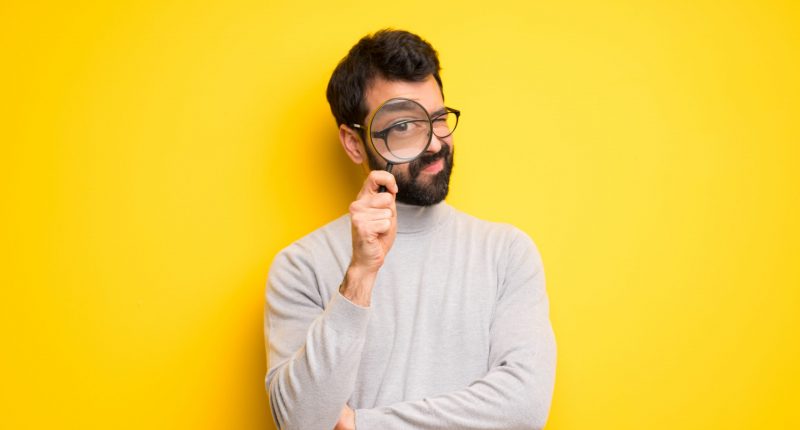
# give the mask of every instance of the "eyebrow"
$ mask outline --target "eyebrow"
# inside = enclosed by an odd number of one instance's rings
[[[431,118],[434,118],[444,114],[447,112],[447,107],[443,107],[429,114]]]
[[[380,110],[384,110],[388,112],[409,110],[408,109],[408,104],[405,103],[401,101],[402,102],[384,104],[378,109]]]
[[[382,105],[380,109],[384,109],[389,112],[394,111],[400,111],[407,110],[407,106],[402,103],[390,103]],[[447,108],[448,107],[444,106],[434,112],[427,114],[432,118],[434,118],[444,114],[447,112]],[[409,100],[417,101],[413,99],[409,99]]]

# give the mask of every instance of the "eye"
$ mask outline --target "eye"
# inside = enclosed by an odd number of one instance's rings
[[[390,127],[390,131],[394,132],[398,132],[401,133],[407,131],[409,127],[409,123],[408,121],[404,121],[396,124]]]

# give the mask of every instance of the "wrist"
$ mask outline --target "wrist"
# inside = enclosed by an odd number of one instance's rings
[[[355,415],[354,410],[349,407],[350,406],[345,406],[342,411],[339,419],[334,429],[335,430],[355,430]]]
[[[367,308],[370,305],[371,293],[377,273],[351,265],[347,270],[343,281],[338,291],[347,299],[353,303]]]

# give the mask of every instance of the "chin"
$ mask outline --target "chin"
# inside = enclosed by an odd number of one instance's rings
[[[445,199],[449,191],[449,182],[450,176],[447,171],[442,171],[424,181],[420,176],[412,183],[400,184],[400,190],[397,195],[397,201],[403,203],[420,206],[429,206],[437,204]]]

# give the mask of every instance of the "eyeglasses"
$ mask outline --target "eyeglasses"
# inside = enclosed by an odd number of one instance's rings
[[[367,134],[374,150],[388,162],[397,164],[410,161],[418,156],[426,150],[430,143],[433,135],[439,138],[446,138],[452,135],[458,124],[461,111],[446,106],[430,115],[417,101],[403,98],[395,98],[387,101],[381,105],[371,117],[366,128],[363,124],[351,124],[352,127],[359,130],[363,139]]]

